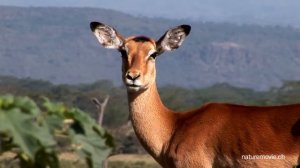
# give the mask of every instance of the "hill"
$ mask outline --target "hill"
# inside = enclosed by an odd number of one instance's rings
[[[104,79],[112,80],[116,84],[121,84],[120,72],[121,62],[118,52],[101,48],[89,29],[89,22],[95,20],[104,22],[113,26],[120,32],[126,36],[137,34],[142,34],[153,37],[158,38],[170,27],[185,23],[192,25],[192,32],[183,45],[178,51],[166,54],[157,59],[158,69],[158,85],[173,84],[186,87],[202,87],[225,82],[235,86],[248,87],[256,89],[264,89],[280,85],[282,80],[300,80],[300,30],[292,27],[238,25],[223,23],[195,22],[184,20],[171,20],[155,18],[136,17],[110,10],[90,8],[42,8],[34,7],[22,8],[1,6],[0,11],[0,75],[11,75],[19,77],[29,77],[51,81],[55,83],[66,83],[70,84],[83,83],[88,83]]]

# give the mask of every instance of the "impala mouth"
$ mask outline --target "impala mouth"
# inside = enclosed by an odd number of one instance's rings
[[[132,88],[137,88],[142,87],[140,85],[132,84],[127,84],[127,87]]]
[[[125,79],[125,85],[129,91],[138,91],[142,88],[143,88],[142,82],[139,80],[135,80]]]
[[[128,84],[126,85],[128,90],[131,91],[139,91],[140,90],[142,86],[140,85],[132,84]]]

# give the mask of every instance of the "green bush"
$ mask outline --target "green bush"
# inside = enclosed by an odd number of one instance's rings
[[[34,101],[26,97],[16,97],[9,95],[5,96],[0,96],[0,154],[9,151],[16,154],[20,167],[25,168],[44,168],[48,167],[52,168],[56,168],[60,167],[58,156],[58,147],[57,136],[67,138],[70,143],[68,144],[70,149],[78,153],[86,162],[89,167],[101,167],[103,161],[110,152],[113,145],[113,141],[111,135],[107,133],[104,129],[99,127],[96,122],[92,119],[84,112],[75,108],[69,108],[60,103],[53,103],[46,99],[44,99],[43,107],[38,107]]]

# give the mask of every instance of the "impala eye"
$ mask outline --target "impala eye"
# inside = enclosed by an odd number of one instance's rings
[[[149,57],[155,59],[157,57],[158,53],[156,52],[152,53]]]

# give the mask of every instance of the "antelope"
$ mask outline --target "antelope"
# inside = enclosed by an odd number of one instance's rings
[[[231,167],[260,167],[264,168],[269,167],[292,167],[297,165],[300,148],[300,104],[264,107],[254,106],[247,106],[223,103],[208,103],[197,109],[184,112],[175,112],[168,108],[162,103],[157,89],[155,61],[164,52],[174,50],[181,46],[183,42],[190,32],[192,26],[186,25],[182,25],[169,29],[162,37],[157,40],[144,36],[133,36],[125,38],[112,27],[103,23],[95,22],[91,22],[90,27],[95,36],[103,47],[111,49],[116,49],[121,53],[122,59],[122,79],[127,89],[130,118],[135,132],[141,144],[146,150],[162,167],[169,168],[190,168]]]

